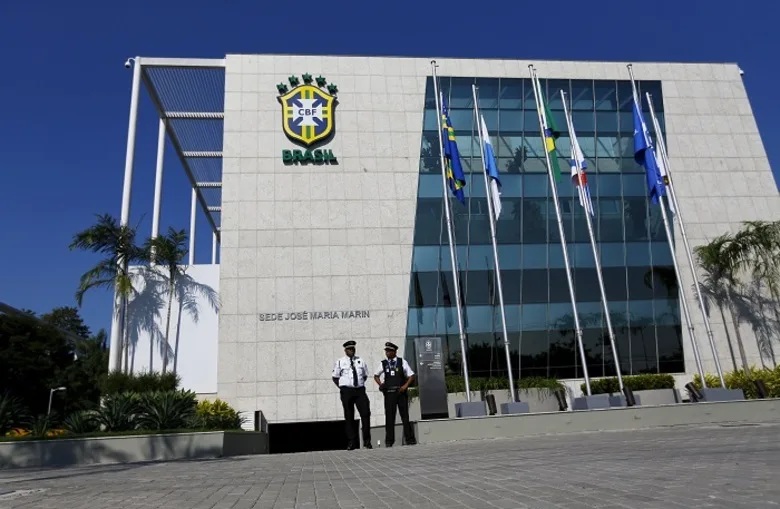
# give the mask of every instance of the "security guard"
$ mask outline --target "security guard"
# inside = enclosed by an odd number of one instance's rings
[[[369,400],[366,392],[365,383],[369,376],[367,364],[355,354],[356,341],[350,340],[343,344],[346,356],[337,359],[332,372],[332,381],[339,387],[346,423],[346,431],[348,439],[348,451],[358,448],[358,442],[354,430],[354,409],[356,405],[362,425],[362,435],[364,447],[368,449],[372,449],[370,429],[370,409]]]
[[[385,345],[386,358],[379,365],[374,376],[375,381],[384,395],[386,422],[386,432],[385,447],[392,447],[395,440],[395,427],[396,407],[400,414],[403,425],[403,431],[406,445],[412,445],[416,443],[409,419],[407,389],[414,379],[414,374],[407,361],[396,356],[398,346],[388,341]]]

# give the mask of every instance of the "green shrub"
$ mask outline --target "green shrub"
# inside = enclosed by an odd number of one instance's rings
[[[99,430],[100,424],[97,418],[97,412],[85,410],[83,411],[78,411],[71,414],[64,420],[63,425],[64,429],[70,433],[76,435],[81,435],[94,432]]]
[[[760,380],[764,382],[768,393],[767,397],[775,398],[780,397],[780,366],[774,369],[766,368],[751,367],[748,374],[741,370],[724,373],[724,378],[728,389],[742,389],[747,399],[755,399],[758,397],[756,388],[753,383],[754,380]],[[705,377],[708,387],[720,387],[720,380],[716,375],[707,373]],[[701,379],[698,374],[694,376],[693,384],[701,388]]]
[[[30,419],[20,399],[7,393],[4,393],[0,395],[0,437],[12,429],[25,423]]]
[[[148,392],[138,395],[137,412],[136,420],[138,429],[157,430],[186,428],[195,414],[196,402],[195,394],[190,391],[167,391],[163,392]]]
[[[623,376],[624,386],[634,391],[664,389],[673,389],[675,386],[675,381],[673,376],[668,374],[642,374],[638,375]],[[590,379],[592,394],[619,393],[619,383],[617,377]],[[586,385],[583,382],[580,387],[584,395],[586,392]]]
[[[503,390],[509,390],[509,379],[505,377],[490,378],[478,377],[469,378],[471,392],[475,392]],[[527,377],[518,379],[515,384],[517,389],[538,389],[544,391],[553,391],[564,386],[556,379],[540,377]],[[463,376],[457,375],[446,375],[445,380],[447,388],[447,393],[452,393],[465,392],[465,380]],[[413,387],[409,389],[409,394],[410,400],[418,397],[419,392],[417,387]]]
[[[109,395],[125,393],[137,393],[156,392],[175,391],[179,385],[180,379],[176,374],[170,372],[164,374],[151,372],[149,373],[131,374],[120,372],[111,372],[104,377],[102,384],[101,391],[104,396]]]
[[[136,415],[138,411],[138,398],[136,394],[132,393],[117,393],[112,395],[106,396],[96,414],[96,418],[99,424],[107,431],[113,432],[134,430],[136,427]]]
[[[242,425],[247,420],[228,404],[221,400],[217,399],[213,402],[206,400],[200,401],[197,405],[193,422],[193,428],[213,430],[226,430],[241,429]]]

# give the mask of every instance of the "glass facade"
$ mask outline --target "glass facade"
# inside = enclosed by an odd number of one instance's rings
[[[480,113],[484,116],[501,172],[503,210],[496,227],[507,323],[515,376],[582,377],[581,361],[576,347],[572,313],[555,210],[551,198],[534,96],[529,79],[441,78],[441,89],[447,100],[466,178],[466,204],[451,200],[471,376],[506,376],[506,366],[485,194],[471,85],[478,85]],[[659,207],[648,202],[644,171],[633,159],[632,95],[630,81],[542,80],[541,84],[562,136],[556,142],[561,155],[569,155],[569,143],[560,90],[565,91],[580,144],[588,163],[588,179],[596,211],[594,229],[600,252],[606,290],[623,374],[684,372],[681,325],[676,281]],[[453,374],[462,371],[453,282],[443,207],[439,146],[433,84],[429,77],[427,84],[407,328],[407,352],[413,352],[415,336],[444,337],[448,356],[447,366]],[[589,370],[591,377],[615,375],[585,218],[568,175],[568,159],[559,159],[563,174],[558,189]],[[663,131],[664,115],[660,81],[639,82],[640,93],[651,92]]]

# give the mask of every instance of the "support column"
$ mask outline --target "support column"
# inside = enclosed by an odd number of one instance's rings
[[[134,162],[134,156],[137,120],[139,91],[141,74],[141,59],[137,56],[134,60],[128,130],[124,175],[120,226],[127,226],[129,222]],[[117,292],[115,286],[109,352],[109,372],[121,370],[122,350],[124,335],[124,322],[123,317],[125,305],[125,298]],[[117,261],[125,271],[127,268],[128,260],[121,259]]]
[[[159,122],[156,167],[153,210],[152,219],[152,226],[151,237],[156,238],[159,234],[159,224],[161,204],[161,193],[163,173],[164,151],[165,147],[166,123],[165,119],[160,118]]]
[[[197,195],[195,187],[193,186],[191,196],[191,209],[190,218],[189,241],[189,266],[194,265],[195,261],[194,262],[195,249],[196,217],[197,207],[196,209],[197,201]]]
[[[212,264],[216,264],[217,262],[217,250],[218,244],[216,232],[213,232],[212,237]]]

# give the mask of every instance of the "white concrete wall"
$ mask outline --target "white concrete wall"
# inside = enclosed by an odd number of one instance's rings
[[[217,379],[219,282],[219,265],[193,265],[186,268],[186,275],[179,280],[178,289],[172,302],[168,348],[169,352],[168,370],[172,372],[175,362],[177,374],[181,377],[181,387],[205,395],[217,393]],[[136,276],[134,283],[136,294],[129,302],[129,326],[130,364],[133,372],[162,371],[168,291],[168,278],[143,267],[132,267],[132,271]],[[178,361],[175,357],[178,339]]]
[[[426,76],[431,75],[430,59],[268,55],[227,55],[226,68],[221,289],[223,305],[220,324],[218,394],[243,411],[262,410],[270,422],[339,419],[343,415],[336,391],[329,379],[331,367],[346,338],[358,341],[358,353],[373,365],[381,359],[384,341],[404,344]],[[776,219],[780,214],[778,193],[736,64],[666,64],[644,63],[633,66],[637,80],[662,80],[669,150],[674,178],[692,245],[701,244],[721,233],[736,230],[744,219]],[[299,148],[284,135],[276,85],[303,73],[322,75],[339,87],[335,137],[326,145],[340,159],[337,166],[287,166],[282,163],[281,150]],[[528,61],[439,59],[439,73],[444,76],[528,78]],[[599,79],[628,80],[626,63],[570,62],[534,62],[541,78]],[[297,311],[326,311],[334,309],[369,309],[370,319],[260,322],[258,314]],[[715,370],[695,300],[690,301],[706,370]],[[722,320],[712,315],[720,356],[726,367],[729,357]],[[750,362],[761,363],[754,332],[747,325],[742,330]],[[384,421],[380,394],[371,388],[373,424]],[[677,253],[683,270],[683,287],[690,288],[691,278],[680,240]],[[683,339],[687,372],[695,371],[687,331]]]

